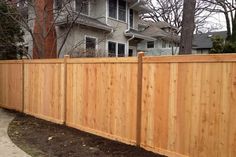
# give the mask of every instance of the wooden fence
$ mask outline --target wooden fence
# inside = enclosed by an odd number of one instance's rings
[[[22,93],[23,89],[23,82],[22,61],[1,61],[0,64],[0,106],[3,107],[10,109],[13,109],[19,111],[23,111],[23,97]]]
[[[236,157],[236,55],[215,55],[193,56],[149,57],[143,57],[140,54],[139,58],[113,58],[91,59],[73,59],[67,58],[63,59],[47,60],[0,61],[0,106],[24,112],[43,119],[77,128],[81,130],[119,141],[140,146],[146,149],[169,156],[209,157],[213,156],[224,157]]]

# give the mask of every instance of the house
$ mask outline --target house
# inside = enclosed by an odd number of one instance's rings
[[[147,55],[171,55],[178,54],[179,48],[180,37],[177,34],[177,28],[176,28],[165,22],[150,22],[140,21],[140,30],[143,35],[151,37],[155,39],[156,40],[150,41],[144,40],[139,43],[138,44],[138,50],[146,52]]]
[[[227,31],[221,31],[217,32],[211,32],[199,34],[195,34],[193,40],[193,53],[196,54],[208,54],[210,51],[213,45],[212,42],[212,37],[216,36],[220,36],[221,37],[225,40],[227,36]]]
[[[147,55],[152,55],[175,54],[178,50],[179,38],[176,33],[177,29],[164,22],[147,22],[139,20],[140,14],[151,12],[151,11],[147,6],[145,0],[72,0],[68,1],[64,0],[54,0],[55,20],[55,26],[57,38],[57,51],[61,50],[59,56],[62,57],[66,54],[69,54],[74,57],[92,57],[97,56],[119,57],[136,56],[138,51],[143,51],[147,53]],[[32,40],[28,42],[29,52],[32,52],[33,48]],[[33,9],[29,9],[30,19],[33,19]],[[30,24],[33,28],[34,23],[31,20]],[[66,38],[64,37],[67,32]]]
[[[138,25],[139,15],[142,13],[146,13],[152,11],[146,6],[146,2],[143,0],[82,0],[71,0],[72,12],[77,14],[73,16],[69,16],[66,14],[57,19],[56,25],[57,35],[60,36],[65,33],[69,23],[74,22],[75,24],[71,30],[62,51],[61,57],[64,53],[68,53],[74,56],[105,56],[114,57],[133,56],[137,54],[137,47],[138,41],[145,40],[156,40],[153,38],[148,36],[142,35],[138,32]],[[57,0],[55,6],[63,7],[63,3]],[[58,42],[58,47],[64,41],[59,39]],[[78,13],[80,13],[78,17]]]

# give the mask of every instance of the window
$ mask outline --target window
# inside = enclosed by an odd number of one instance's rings
[[[96,50],[96,38],[90,37],[86,37],[86,46],[85,44],[86,48],[86,53],[90,55],[94,54],[92,55],[94,55]]]
[[[89,0],[76,0],[76,11],[83,14],[88,15],[89,15]]]
[[[129,21],[130,19],[129,23],[130,21],[130,27],[133,28],[133,23],[134,23],[133,19],[134,21],[133,16],[134,16],[133,13],[133,9],[130,9],[130,16],[129,14],[130,18]]]
[[[62,0],[55,0],[55,6],[57,10],[63,9],[62,8]]]
[[[119,42],[118,47],[118,57],[124,57],[125,55],[125,44],[120,44]]]
[[[124,57],[125,55],[125,44],[113,42],[109,41],[108,44],[108,56],[111,57],[116,57],[116,56],[120,57]]]
[[[125,22],[126,20],[126,1],[124,0],[109,0],[109,17],[111,17]]]
[[[122,0],[119,0],[119,20],[124,21],[126,21],[126,1]]]
[[[147,43],[147,48],[154,48],[154,41],[150,41],[148,42]]]
[[[129,49],[129,57],[133,56],[133,49]]]
[[[117,18],[117,0],[109,0],[109,17],[116,18]]]
[[[162,48],[166,48],[166,42],[164,41],[162,41]]]
[[[108,42],[108,56],[111,57],[115,57],[116,55],[116,43],[114,42]]]

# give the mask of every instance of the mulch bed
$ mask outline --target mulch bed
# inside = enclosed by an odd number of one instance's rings
[[[16,118],[11,122],[8,131],[10,137],[15,144],[29,154],[34,157],[163,157],[160,155],[156,154],[147,151],[143,149],[110,140],[84,132],[71,128],[61,125],[59,125],[22,114],[17,114]]]

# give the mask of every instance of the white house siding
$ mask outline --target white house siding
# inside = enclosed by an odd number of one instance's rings
[[[135,11],[134,9],[134,20],[133,29],[138,30],[138,24],[139,18],[138,11]]]
[[[106,0],[90,0],[91,7],[90,8],[90,16],[95,18],[100,21],[104,23],[106,23]]]
[[[70,33],[62,50],[60,54],[60,57],[62,57],[66,54],[73,54],[75,57],[77,52],[85,50],[85,36],[93,37],[97,38],[97,53],[101,56],[103,56],[107,54],[106,49],[106,37],[108,33],[106,31],[106,33],[102,30],[96,29],[89,27],[84,26],[80,26],[76,25],[78,26],[74,26],[70,32]],[[57,27],[57,35],[59,36],[63,33],[65,33],[65,30],[62,28]],[[59,40],[58,38],[58,51],[60,46],[63,40],[61,37]]]
[[[193,49],[192,52],[192,54],[209,54],[210,50],[211,49]]]
[[[119,21],[115,19],[108,17],[108,22],[107,20],[108,24],[107,22],[108,25],[113,27],[114,29],[113,33],[109,36],[108,35],[107,41],[112,41],[124,44],[126,45],[126,50],[127,48],[127,39],[124,35],[125,30],[129,29],[128,28],[128,24],[125,22]],[[126,57],[128,54],[127,50],[125,53]]]
[[[143,51],[147,53],[145,54],[150,56],[161,55],[172,55],[172,50],[173,50],[173,54],[178,54],[179,50],[179,48],[177,47],[172,47],[174,48],[172,49],[173,48],[168,46],[171,44],[167,42],[166,44],[166,48],[162,48],[162,40],[160,39],[156,39],[158,40],[154,41],[154,48],[147,48],[147,41],[145,40],[141,41],[138,45],[138,51]]]

